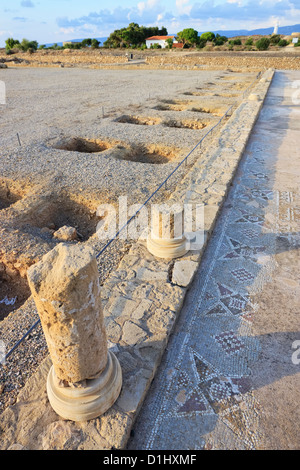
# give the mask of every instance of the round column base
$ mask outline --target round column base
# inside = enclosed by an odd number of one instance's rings
[[[186,237],[179,239],[153,239],[150,237],[148,237],[147,242],[147,248],[149,252],[155,256],[160,258],[171,259],[178,258],[184,256],[189,250],[189,244]]]
[[[122,372],[119,362],[113,353],[108,352],[108,357],[107,364],[105,369],[98,378],[85,381],[87,386],[80,388],[64,387],[58,387],[57,380],[53,366],[50,369],[47,381],[47,392],[50,404],[56,413],[62,418],[73,421],[85,421],[93,419],[102,415],[115,403],[120,393],[122,385]]]

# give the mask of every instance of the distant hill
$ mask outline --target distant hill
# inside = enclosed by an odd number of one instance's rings
[[[107,39],[107,37],[102,37],[100,38],[94,38],[101,42],[100,46],[100,48]],[[79,39],[71,39],[68,41],[72,42],[81,42],[86,38],[83,38]],[[46,47],[50,47],[54,45],[56,43],[47,43],[49,44],[45,44]],[[63,42],[57,42],[56,44],[59,46],[62,46],[63,44]],[[63,41],[66,42],[68,42],[67,41]],[[92,39],[94,39],[93,37]]]
[[[269,35],[273,33],[275,27],[270,27],[268,28],[263,28],[252,30],[212,30],[215,34],[219,34],[231,38],[231,37],[242,36],[265,35]],[[300,32],[300,23],[295,25],[287,26],[279,26],[278,30],[278,34],[285,35],[290,35],[294,32]],[[101,42],[100,48],[109,37],[101,37],[96,39]],[[70,39],[71,42],[82,42],[84,38],[79,39]],[[46,44],[46,48],[47,47],[53,46],[54,42],[50,44]],[[60,46],[64,44],[61,42],[56,43]],[[198,33],[200,35],[207,31],[203,31]]]
[[[219,33],[217,34],[223,35],[227,37],[246,36],[261,35],[269,35],[273,33],[274,29],[274,27],[269,27],[271,28],[263,28],[252,30],[223,30],[211,31],[216,34]],[[300,32],[300,24],[295,24],[297,25],[287,26],[279,26],[278,30],[278,34],[285,35],[291,35],[291,33],[296,32]],[[199,31],[199,35],[203,34]]]

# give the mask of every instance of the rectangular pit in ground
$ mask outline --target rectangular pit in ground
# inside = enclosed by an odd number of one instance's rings
[[[121,123],[125,123],[137,125],[143,125],[147,126],[147,125],[151,126],[159,124],[161,121],[161,119],[153,117],[127,115],[123,115],[116,119],[115,122]]]
[[[96,138],[95,139],[80,137],[65,137],[51,144],[51,147],[60,150],[83,153],[99,153],[109,149],[117,145],[117,142],[106,139],[102,139]]]
[[[161,102],[152,109],[154,109],[160,111],[183,111],[187,109],[191,102],[187,100],[161,100]]]
[[[116,159],[128,161],[136,163],[149,164],[165,164],[180,161],[183,156],[183,150],[174,147],[157,144],[135,144],[122,147],[123,146],[119,146],[118,150],[113,154]]]
[[[205,120],[194,120],[186,119],[182,120],[171,119],[167,120],[164,120],[162,124],[167,127],[180,128],[186,129],[199,130],[203,129],[209,125],[211,121]]]
[[[86,241],[96,233],[96,227],[99,219],[96,215],[96,210],[98,206],[102,201],[94,200],[87,200],[76,195],[69,195],[66,191],[59,194],[53,193],[37,196],[28,201],[24,211],[15,222],[19,229],[26,233],[49,240],[66,241]],[[77,234],[75,238],[60,238],[56,232],[64,227],[70,227],[75,228]]]
[[[19,184],[20,183],[4,178],[0,178],[0,211],[7,208],[14,204],[18,201],[22,199],[26,193],[26,189]]]

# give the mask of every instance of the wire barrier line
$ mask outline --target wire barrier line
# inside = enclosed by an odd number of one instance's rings
[[[136,217],[140,212],[160,190],[169,180],[178,169],[186,162],[189,157],[201,144],[205,139],[222,121],[228,114],[237,103],[237,99],[227,110],[224,114],[219,120],[200,140],[194,147],[174,169],[160,185],[156,189],[147,199],[135,213],[128,220],[118,231],[112,239],[100,250],[96,256],[97,260],[106,250],[117,238],[120,234]],[[12,348],[3,358],[4,362],[9,358],[18,347],[26,338],[38,325],[40,323],[40,319],[37,320],[23,336]],[[257,81],[261,74],[261,72],[259,72],[256,78],[244,91],[241,95],[243,99],[247,92],[254,84]]]
[[[13,347],[4,357],[4,363],[12,354],[25,339],[38,325],[40,323],[40,319],[38,319],[23,336]]]

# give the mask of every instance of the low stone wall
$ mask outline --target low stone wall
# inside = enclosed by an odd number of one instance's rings
[[[132,428],[158,367],[186,295],[195,273],[199,266],[205,246],[211,234],[248,140],[261,108],[273,76],[273,71],[267,70],[252,91],[255,99],[246,98],[235,111],[221,131],[217,147],[206,149],[180,184],[172,198],[175,202],[204,204],[205,224],[205,244],[199,251],[192,251],[174,261],[156,258],[149,253],[144,243],[135,243],[121,262],[118,268],[105,283],[102,289],[102,298],[109,349],[116,355],[121,365],[123,374],[123,386],[120,396],[112,408],[101,417],[82,423],[76,423],[60,419],[52,409],[48,401],[46,391],[46,378],[51,365],[50,357],[46,359],[21,392],[16,403],[4,411],[0,418],[1,449],[75,449],[104,450],[125,448]]]
[[[13,66],[17,65],[26,66],[56,66],[62,64],[68,66],[77,66],[91,64],[89,65],[114,64],[122,64],[128,62],[128,58],[124,55],[120,55],[106,54],[102,51],[85,51],[66,49],[62,51],[48,50],[50,51],[39,51],[33,54],[25,53],[18,53],[8,56],[4,54],[0,55],[0,59],[5,60],[8,66],[12,65]]]
[[[54,50],[40,50],[32,54],[22,52],[7,56],[4,50],[0,52],[0,62],[3,66],[36,67],[56,67],[60,66],[73,67],[87,66],[91,68],[111,68],[118,67],[146,69],[200,69],[223,70],[229,68],[236,70],[265,70],[272,68],[279,70],[298,70],[300,66],[300,60],[299,51],[293,47],[286,50],[273,52],[269,51],[261,52],[256,51],[250,52],[209,51],[199,52],[184,50],[154,52],[154,51],[132,51],[135,60],[129,60],[130,53],[123,50],[108,50],[104,49],[90,50],[83,50],[67,49],[58,51]]]

